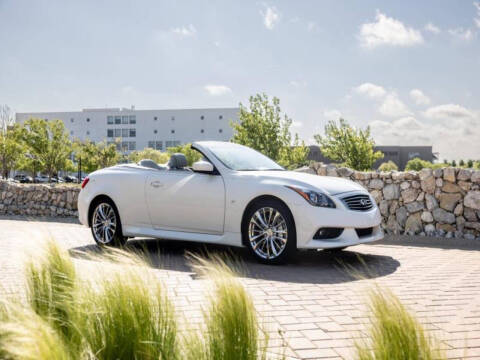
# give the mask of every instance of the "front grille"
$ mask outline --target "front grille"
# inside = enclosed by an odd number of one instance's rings
[[[369,227],[371,228],[356,228],[355,230],[359,238],[363,237],[370,236],[372,234],[373,230],[373,228]]]
[[[369,210],[373,208],[373,204],[369,196],[367,195],[358,194],[358,195],[347,196],[347,197],[342,198],[343,201],[350,210],[361,211],[365,211]]]

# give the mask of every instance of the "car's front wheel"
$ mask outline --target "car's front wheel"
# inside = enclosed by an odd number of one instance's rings
[[[261,262],[268,264],[276,264],[285,263],[296,251],[296,233],[293,218],[288,208],[280,201],[273,199],[261,199],[248,208],[242,228],[242,234],[245,243],[253,255]]]
[[[91,216],[91,228],[92,234],[96,243],[101,246],[123,246],[128,238],[123,237],[121,226],[120,218],[114,204],[109,200],[105,199],[96,203]]]

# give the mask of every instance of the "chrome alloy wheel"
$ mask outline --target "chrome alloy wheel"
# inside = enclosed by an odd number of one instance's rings
[[[115,234],[117,223],[115,212],[110,204],[106,203],[101,203],[95,208],[93,216],[92,226],[95,237],[98,242],[105,244],[107,244],[111,242]]]
[[[269,260],[274,259],[280,255],[284,250],[286,246],[288,237],[288,231],[286,221],[279,211],[271,207],[264,207],[257,210],[250,219],[248,230],[248,235],[251,247],[256,254],[262,258]]]

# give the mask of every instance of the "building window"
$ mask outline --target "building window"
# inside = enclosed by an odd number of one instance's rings
[[[122,116],[122,124],[128,124],[129,122],[129,117],[127,116]]]
[[[48,122],[48,118],[43,119]]]
[[[130,116],[129,115],[129,120],[130,124],[136,124],[136,116],[134,115]]]
[[[73,135],[74,133],[74,131],[70,131],[70,135]]]
[[[219,119],[222,120],[223,119],[223,115],[219,115]]]
[[[204,120],[204,115],[201,115],[200,118],[202,120]]]
[[[200,129],[202,130],[199,132],[204,133],[204,129]]]
[[[166,149],[167,149],[174,146],[173,143],[173,141],[166,141],[166,146],[165,144]]]
[[[175,132],[174,128],[173,130],[172,128],[171,133],[174,134]]]
[[[89,122],[90,122],[90,118],[86,118],[86,121]]]
[[[114,136],[114,130],[112,129],[107,129],[107,137],[111,137],[110,138]]]
[[[74,122],[74,118],[72,118],[70,120],[72,124]]]
[[[129,133],[130,137],[136,137],[136,129],[130,129]]]
[[[154,133],[155,134],[159,133],[158,132],[155,128]]]
[[[129,129],[122,129],[122,137],[128,137],[129,135]]]
[[[156,115],[154,118],[154,121],[157,121],[158,119],[158,117]]]
[[[171,119],[173,122],[175,120],[175,116],[172,116]]]
[[[86,133],[86,135],[90,135],[90,131],[87,130]]]
[[[122,152],[124,152],[128,151],[129,146],[129,142],[122,142],[121,144],[121,148]]]
[[[219,129],[219,133],[222,133],[223,131],[223,129]]]
[[[114,117],[112,116],[107,116],[107,124],[114,124]]]
[[[163,146],[163,142],[161,141],[156,141],[155,145],[155,149],[158,150],[162,150]]]
[[[121,129],[114,129],[114,136],[117,137],[121,137]]]
[[[115,116],[115,124],[121,124],[121,116]]]
[[[155,141],[148,141],[148,146],[146,147],[154,149],[155,147]]]
[[[136,142],[129,142],[129,149],[130,151],[135,150],[136,150]]]
[[[174,141],[173,144],[174,142],[174,146],[178,146],[181,145],[181,141]]]

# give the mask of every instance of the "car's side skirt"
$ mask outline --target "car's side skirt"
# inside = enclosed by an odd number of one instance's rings
[[[128,226],[123,226],[123,232],[124,236],[133,237],[146,237],[164,239],[189,241],[210,243],[242,247],[241,237],[240,233],[227,232],[223,234],[219,235],[189,232],[176,231],[156,229],[146,227]]]

